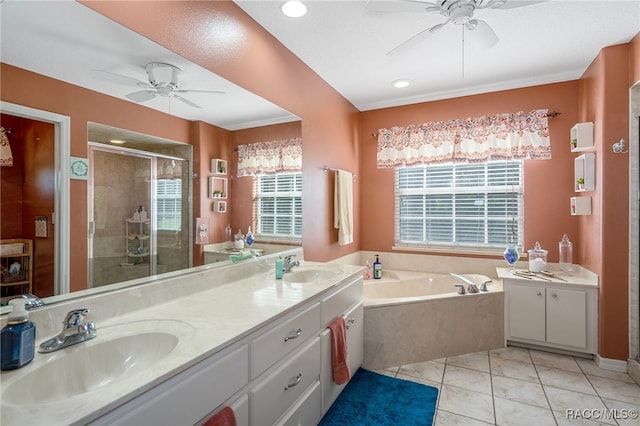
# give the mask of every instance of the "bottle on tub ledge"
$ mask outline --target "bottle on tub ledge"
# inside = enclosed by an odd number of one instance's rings
[[[372,269],[371,264],[369,260],[366,260],[366,265],[365,269],[363,273],[363,278],[364,280],[368,280],[372,278]]]
[[[382,265],[380,261],[379,260],[379,255],[376,255],[376,259],[373,264],[373,278],[376,279],[381,279],[382,277]]]

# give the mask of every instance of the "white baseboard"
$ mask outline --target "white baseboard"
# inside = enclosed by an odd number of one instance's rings
[[[600,355],[596,354],[595,359],[594,359],[598,367],[604,369],[613,371],[627,373],[627,361],[622,360],[602,358]]]

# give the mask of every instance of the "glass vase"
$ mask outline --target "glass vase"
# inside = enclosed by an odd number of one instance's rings
[[[503,254],[503,256],[509,265],[512,272],[515,268],[515,265],[519,259],[520,256],[517,247],[518,246],[514,243],[510,243],[505,250]]]

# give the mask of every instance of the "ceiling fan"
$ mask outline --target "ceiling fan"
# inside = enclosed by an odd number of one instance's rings
[[[192,107],[201,109],[202,107],[181,95],[194,92],[195,93],[223,94],[226,92],[207,90],[189,90],[179,89],[179,85],[182,72],[180,68],[170,64],[158,62],[150,62],[144,66],[148,78],[148,82],[113,72],[101,70],[92,70],[90,75],[94,78],[114,83],[137,87],[142,89],[125,95],[126,98],[139,103],[147,101],[159,96],[177,99]]]
[[[425,5],[424,11],[428,13],[439,13],[448,18],[443,22],[432,26],[420,32],[389,51],[386,55],[396,55],[403,52],[412,46],[427,38],[441,30],[446,25],[452,23],[475,33],[474,36],[482,39],[482,44],[489,47],[495,44],[499,41],[498,37],[487,22],[479,19],[474,19],[474,11],[482,9],[512,9],[531,5],[536,3],[540,3],[549,0],[533,0],[529,1],[521,0],[514,1],[502,0],[446,0],[438,1],[434,3],[420,0],[404,0],[414,3],[421,3]]]

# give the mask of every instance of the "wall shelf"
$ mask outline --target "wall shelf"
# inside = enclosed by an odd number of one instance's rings
[[[211,160],[211,173],[223,175],[227,175],[227,161],[223,159],[219,159],[215,158]]]
[[[595,188],[595,153],[586,153],[579,156],[574,159],[574,176],[575,192],[580,192],[593,191]]]
[[[226,199],[228,195],[228,178],[214,177],[213,176],[209,178],[209,197],[215,199]]]
[[[587,196],[580,197],[571,197],[571,215],[591,215],[591,197]]]
[[[571,140],[570,138],[571,146],[571,152],[579,152],[589,150],[593,148],[593,122],[586,122],[584,123],[578,123],[572,127],[571,132]]]

